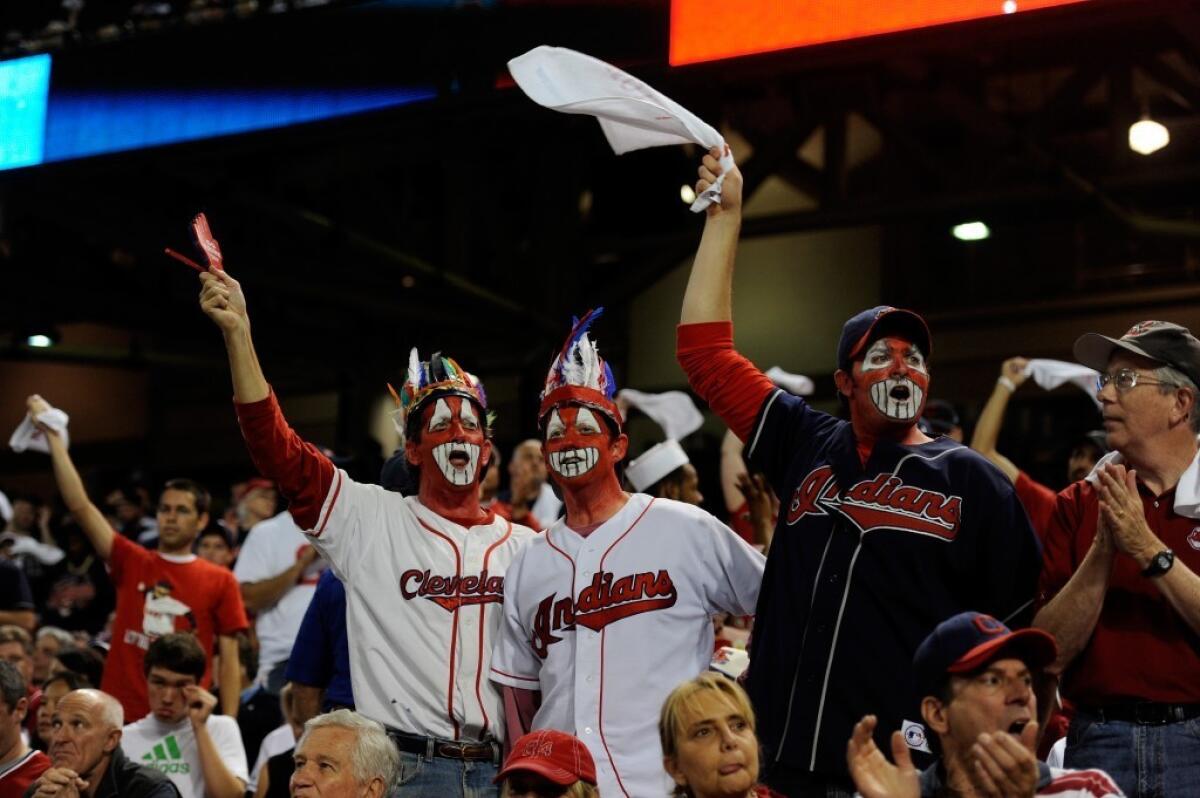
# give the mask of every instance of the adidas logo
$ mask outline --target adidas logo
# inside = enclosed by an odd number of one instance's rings
[[[191,765],[184,759],[174,735],[170,735],[154,746],[152,750],[143,755],[141,759],[146,765],[154,768],[166,774],[189,774]]]

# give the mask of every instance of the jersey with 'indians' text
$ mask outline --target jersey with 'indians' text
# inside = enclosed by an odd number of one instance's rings
[[[491,679],[511,687],[542,691],[542,703],[533,721],[533,728],[553,728],[577,735],[593,753],[601,795],[635,798],[670,794],[671,782],[664,771],[657,725],[659,707],[674,687],[706,670],[713,651],[712,615],[724,611],[748,615],[756,603],[764,562],[763,556],[708,513],[690,505],[634,493],[619,512],[584,538],[559,521],[517,555],[506,576],[504,631],[492,660]]]
[[[758,605],[747,684],[758,716],[758,735],[765,747],[767,769],[776,764],[847,778],[845,752],[854,724],[869,712],[879,717],[876,743],[886,750],[891,729],[903,729],[911,748],[928,751],[911,677],[911,662],[916,648],[940,621],[968,609],[991,614],[1012,626],[1028,622],[1040,567],[1040,549],[1026,515],[1006,477],[977,453],[945,437],[915,446],[879,440],[863,464],[851,423],[811,409],[803,399],[777,390],[767,396],[745,445],[748,459],[765,472],[782,504]]]

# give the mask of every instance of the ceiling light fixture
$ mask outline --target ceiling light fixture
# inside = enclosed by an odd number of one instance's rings
[[[952,233],[955,238],[961,241],[977,241],[989,238],[990,234],[990,230],[984,222],[980,221],[972,221],[955,225],[952,229]]]
[[[1149,155],[1167,146],[1170,141],[1170,135],[1168,129],[1160,123],[1150,118],[1149,113],[1144,113],[1141,119],[1130,126],[1128,134],[1128,141],[1130,149],[1142,155]]]

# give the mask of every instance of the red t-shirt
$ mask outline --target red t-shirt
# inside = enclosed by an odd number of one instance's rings
[[[1200,639],[1161,594],[1153,579],[1141,576],[1139,565],[1130,557],[1117,553],[1100,616],[1089,644],[1063,674],[1062,695],[1082,707],[1142,701],[1169,703],[1200,703]],[[1094,538],[1098,519],[1098,498],[1094,486],[1082,480],[1061,491],[1044,540],[1044,561],[1038,601],[1044,605],[1065,585],[1084,558]],[[1175,489],[1155,498],[1139,481],[1138,486],[1147,523],[1156,536],[1191,570],[1200,572],[1200,521],[1174,513]]]
[[[1056,492],[1042,484],[1035,481],[1025,471],[1019,471],[1014,486],[1015,492],[1019,500],[1029,517],[1033,528],[1039,538],[1044,544],[1044,536],[1054,512],[1057,498]]]
[[[191,555],[171,556],[147,550],[120,535],[115,535],[108,565],[116,596],[116,615],[113,627],[111,646],[103,676],[101,689],[117,698],[123,706],[126,719],[132,721],[143,717],[149,712],[143,663],[145,652],[153,638],[166,633],[190,631],[195,633],[204,651],[212,653],[215,635],[232,635],[249,627],[239,587],[232,572]],[[211,682],[211,656],[202,683],[206,688]]]
[[[30,750],[23,758],[9,765],[0,774],[0,798],[20,798],[33,782],[45,771],[51,766],[51,760],[41,751]]]

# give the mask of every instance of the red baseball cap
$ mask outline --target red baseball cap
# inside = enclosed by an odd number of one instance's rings
[[[581,780],[595,787],[597,780],[593,758],[584,744],[574,736],[558,730],[544,729],[525,734],[513,744],[510,755],[493,781],[498,784],[514,771],[529,771],[542,776],[556,784],[566,786]]]

